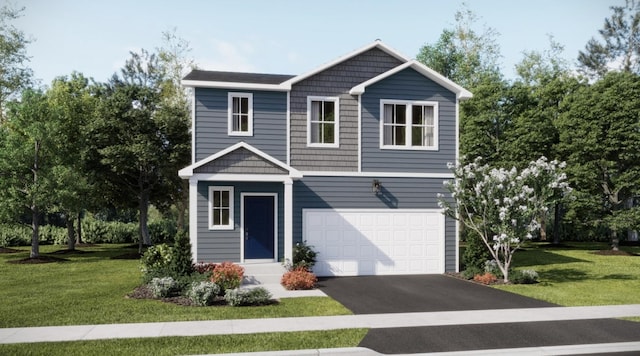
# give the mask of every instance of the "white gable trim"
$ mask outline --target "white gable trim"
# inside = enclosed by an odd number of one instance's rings
[[[244,148],[273,164],[289,172],[287,177],[297,179],[302,178],[302,174],[297,170],[260,150],[244,142],[240,142],[233,145],[193,164],[180,170],[177,175],[184,179],[194,176],[194,171],[195,169],[226,155],[240,148]]]
[[[407,68],[411,68],[417,71],[417,72],[430,79],[447,89],[456,94],[457,98],[461,100],[469,99],[473,96],[472,93],[445,77],[428,67],[418,61],[412,60],[396,67],[364,82],[354,87],[350,90],[349,94],[354,95],[360,95],[364,93],[367,86],[369,86],[395,74]]]
[[[319,73],[336,65],[344,61],[354,57],[372,49],[377,48],[396,58],[401,61],[406,62],[410,60],[395,50],[389,47],[378,40],[372,43],[354,51],[346,55],[342,56],[307,73],[294,77],[280,84],[281,86],[286,87],[290,90],[292,85]]]

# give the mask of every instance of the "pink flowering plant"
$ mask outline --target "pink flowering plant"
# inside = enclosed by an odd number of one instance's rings
[[[565,174],[560,171],[565,165],[556,161],[549,162],[544,156],[530,163],[528,167],[520,171],[514,167],[509,170],[502,168],[495,168],[481,164],[481,158],[477,158],[471,163],[464,165],[448,164],[454,175],[454,179],[445,181],[444,186],[451,194],[451,200],[439,193],[439,206],[444,209],[445,214],[457,220],[466,227],[480,236],[503,275],[505,283],[509,281],[509,271],[514,253],[540,228],[540,217],[546,214],[549,206],[566,197],[571,191]]]

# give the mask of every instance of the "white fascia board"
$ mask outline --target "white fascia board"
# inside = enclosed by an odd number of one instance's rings
[[[304,177],[299,171],[282,162],[266,153],[244,142],[239,142],[189,166],[182,169],[178,172],[179,176],[184,179],[194,176],[193,170],[215,160],[240,148],[244,148],[250,151],[260,157],[289,172],[289,174],[282,176],[297,179]],[[262,177],[266,175],[258,175]]]
[[[348,94],[355,95],[360,95],[364,93],[366,89],[366,87],[395,74],[407,68],[412,68],[424,76],[432,80],[440,85],[456,94],[456,97],[460,100],[469,99],[473,96],[472,93],[445,77],[428,67],[418,61],[412,60],[412,61],[405,63],[353,87]]]
[[[182,80],[181,84],[186,87],[213,88],[226,89],[249,90],[277,91],[286,91],[290,90],[290,86],[284,86],[281,84],[266,84],[250,83],[232,82],[210,81],[186,80]]]
[[[394,57],[403,62],[409,61],[410,60],[395,50],[384,44],[381,41],[377,40],[365,46],[345,55],[338,58],[315,69],[303,74],[294,77],[280,84],[281,86],[291,88],[291,85],[310,77],[334,66],[342,62],[374,48],[377,48]]]
[[[426,178],[449,179],[454,179],[454,173],[426,173],[404,172],[350,172],[328,171],[303,171],[302,173],[304,177],[313,176],[340,177],[365,177],[378,178],[382,177],[399,178]]]
[[[290,176],[285,174],[281,175],[267,174],[229,174],[207,173],[197,173],[192,176],[192,179],[196,179],[198,181],[219,181],[242,182],[277,182],[284,183],[292,181]]]

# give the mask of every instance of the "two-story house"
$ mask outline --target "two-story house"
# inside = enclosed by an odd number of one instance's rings
[[[292,248],[304,240],[319,253],[315,272],[321,276],[441,273],[458,270],[457,223],[444,215],[437,205],[437,193],[443,193],[443,180],[453,178],[446,163],[456,161],[458,154],[458,106],[460,101],[472,97],[471,93],[417,61],[408,59],[381,42],[377,41],[312,71],[298,76],[194,70],[183,79],[182,85],[193,88],[192,148],[194,163],[178,172],[181,177],[189,180],[190,207],[189,211],[190,239],[195,261],[274,262],[292,258]]]

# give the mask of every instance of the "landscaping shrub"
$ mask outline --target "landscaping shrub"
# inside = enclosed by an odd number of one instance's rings
[[[195,282],[191,284],[191,288],[187,293],[187,297],[195,304],[199,306],[207,306],[211,305],[215,302],[216,298],[220,293],[221,289],[218,285],[212,282],[208,281],[204,281],[202,282]]]
[[[473,279],[476,275],[485,273],[483,272],[485,271],[481,269],[476,267],[470,267],[461,272],[461,276],[466,279],[469,280]]]
[[[205,262],[199,262],[193,265],[194,270],[200,274],[212,274],[213,270],[214,269],[216,265],[215,263]]]
[[[266,289],[262,287],[258,287],[250,289],[232,289],[226,290],[224,298],[227,303],[232,306],[266,305],[271,303],[271,296],[270,292]]]
[[[316,262],[317,251],[316,253],[312,247],[306,244],[306,240],[301,243],[296,243],[293,249],[293,262],[289,269],[294,270],[300,267],[302,267],[308,270],[312,269]]]
[[[494,283],[497,279],[498,278],[494,275],[490,273],[487,272],[483,274],[479,274],[473,277],[473,280],[480,283],[487,285]]]
[[[161,278],[154,278],[150,280],[149,286],[153,294],[157,298],[164,298],[173,296],[177,295],[180,291],[180,287],[177,281],[170,277],[163,277]]]
[[[509,276],[511,281],[516,284],[533,284],[538,283],[538,279],[539,277],[537,272],[533,270],[515,270],[510,272]]]
[[[190,276],[194,272],[190,241],[186,232],[180,232],[175,235],[175,239],[173,247],[171,250],[171,257],[169,264],[170,275],[174,277]]]
[[[503,274],[498,265],[498,262],[495,260],[487,260],[486,262],[485,260],[484,272],[489,273],[494,275],[498,278],[503,278]]]
[[[462,261],[463,269],[483,269],[485,262],[490,259],[490,254],[486,246],[479,235],[477,233],[469,232],[466,228],[463,233],[465,239],[465,248],[462,257]]]
[[[317,276],[303,267],[299,267],[287,272],[282,276],[281,283],[287,290],[303,290],[315,288],[314,287],[317,281]]]
[[[143,281],[146,283],[152,279],[158,277],[166,277],[171,275],[170,265],[172,257],[172,247],[165,244],[159,244],[161,245],[152,246],[147,249],[141,258],[140,263],[140,267],[143,274]]]
[[[148,224],[149,233],[153,244],[163,243],[167,243],[173,240],[177,233],[178,233],[176,225],[174,221],[169,219],[163,219],[159,220],[150,221]]]
[[[223,263],[216,265],[214,269],[212,274],[211,281],[219,285],[224,291],[234,289],[239,287],[242,281],[244,274],[244,268],[238,265],[231,262],[223,262]]]
[[[0,246],[8,247],[15,246],[27,246],[31,244],[31,237],[32,231],[30,227],[24,225],[14,224],[0,224]]]
[[[66,244],[67,240],[67,230],[68,229],[52,225],[43,225],[39,227],[39,233],[40,243],[45,244]]]

